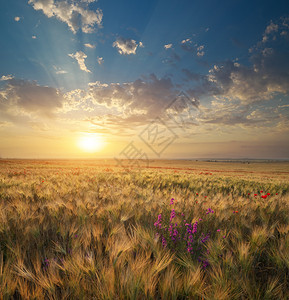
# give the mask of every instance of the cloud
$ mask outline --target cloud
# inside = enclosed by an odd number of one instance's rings
[[[18,16],[17,16],[13,19],[17,22],[21,21],[20,20],[20,17]]]
[[[205,55],[204,46],[204,45],[193,44],[191,39],[189,38],[188,38],[181,41],[181,47],[184,51],[192,53],[196,53],[198,57],[201,57]]]
[[[94,103],[112,108],[114,107],[118,109],[126,115],[143,115],[147,118],[153,118],[161,113],[176,96],[177,92],[174,88],[174,86],[170,78],[158,78],[153,74],[147,78],[135,80],[134,82],[120,84],[116,83],[106,84],[104,85],[97,82],[90,85],[89,94]]]
[[[215,66],[210,71],[208,78],[210,82],[214,84],[218,93],[226,97],[240,99],[242,102],[251,103],[256,101],[267,100],[271,99],[276,93],[289,94],[289,71],[289,50],[284,53],[274,50],[264,49],[258,53],[254,54],[251,58],[253,65],[248,67],[243,65],[236,64],[230,60],[219,66]]]
[[[288,95],[289,93],[289,46],[288,41],[278,34],[285,28],[279,22],[278,26],[272,23],[265,29],[265,33],[270,33],[275,32],[276,38],[265,43],[260,42],[255,46],[250,49],[250,59],[249,64],[244,65],[239,62],[229,60],[219,64],[214,65],[209,71],[208,75],[201,78],[200,83],[189,90],[190,95],[199,97],[204,96],[219,96],[232,99],[237,99],[244,103],[250,104],[259,101],[267,101],[271,99],[278,93]],[[188,79],[198,79],[198,76],[195,76],[193,71],[186,69],[185,73]]]
[[[278,25],[273,23],[271,20],[270,26],[269,24],[266,28],[265,33],[265,34],[269,34],[273,32],[277,32],[278,30]]]
[[[32,39],[36,39],[38,38],[34,35],[33,34]]]
[[[0,121],[0,128],[3,127],[7,127],[12,125],[12,123],[10,122],[4,121]]]
[[[250,121],[246,118],[249,113],[249,108],[246,106],[240,105],[239,101],[232,102],[220,100],[215,100],[211,102],[211,107],[206,107],[202,106],[200,110],[200,114],[199,114],[197,119],[199,123],[204,124],[212,124],[231,125],[244,124],[249,123],[253,123],[251,122],[257,123],[257,121],[252,119]]]
[[[104,60],[102,57],[97,57],[97,61],[99,65],[103,64]]]
[[[225,132],[231,132],[226,130],[229,128],[238,128],[247,130],[248,128],[257,130],[261,128],[267,129],[266,133],[281,132],[289,131],[285,128],[284,124],[288,124],[288,115],[281,112],[274,102],[270,103],[272,105],[261,105],[256,106],[245,104],[238,100],[229,100],[221,99],[217,100],[213,100],[209,106],[200,106],[196,120],[202,127],[202,131],[208,126],[218,126],[219,130]]]
[[[278,25],[273,23],[272,20],[270,24],[270,25],[267,26],[264,33],[263,38],[263,40],[261,41],[265,42],[269,39],[269,35],[274,32],[277,32],[278,30]]]
[[[71,31],[75,33],[80,29],[86,33],[90,33],[94,31],[95,26],[101,27],[102,23],[103,14],[100,9],[93,11],[88,8],[88,4],[93,1],[86,1],[78,2],[70,0],[71,1],[57,0],[29,0],[28,3],[32,5],[35,10],[41,10],[48,18],[55,17],[59,20],[67,24]]]
[[[53,67],[54,69],[56,74],[67,74],[68,72],[64,70],[63,71],[60,67],[54,66]]]
[[[87,56],[84,52],[80,51],[78,51],[74,54],[67,54],[71,57],[74,58],[78,62],[80,69],[88,73],[92,72],[91,71],[87,69],[86,65],[85,64],[85,60],[87,57]]]
[[[195,48],[192,44],[192,42],[190,38],[188,38],[181,41],[181,48],[185,51],[190,52],[194,52]]]
[[[84,44],[85,47],[93,49],[95,48],[95,45],[89,44],[91,43],[88,43]]]
[[[132,39],[128,39],[121,37],[120,37],[113,43],[113,47],[115,47],[117,48],[119,53],[123,55],[124,55],[136,54],[136,51],[138,47],[143,47],[143,46],[142,42],[137,43],[136,41]]]
[[[59,74],[67,74],[68,72],[64,70],[58,70],[54,73]]]
[[[169,77],[158,78],[156,75],[152,74],[150,76],[130,82],[124,83],[102,83],[98,81],[90,83],[87,90],[80,89],[68,92],[64,95],[65,101],[60,113],[65,113],[68,118],[81,112],[81,116],[85,113],[88,120],[95,125],[102,125],[110,129],[113,127],[115,129],[119,128],[123,129],[122,134],[127,134],[128,131],[135,131],[135,126],[144,126],[157,117],[163,118],[166,122],[170,122],[172,127],[177,125],[168,116],[174,116],[179,113],[188,116],[188,108],[178,96],[180,92],[174,85]],[[187,98],[191,105],[190,109],[195,110],[199,104],[197,99]]]
[[[0,81],[5,81],[10,80],[14,78],[12,75],[3,75],[0,79]]]
[[[0,107],[2,112],[6,112],[15,115],[15,114],[32,113],[39,114],[46,117],[52,117],[54,112],[61,107],[64,100],[62,95],[60,91],[56,89],[51,87],[41,86],[34,82],[22,80],[10,79],[5,85],[1,87],[0,92]]]
[[[166,50],[172,48],[173,44],[168,44],[164,45],[164,47]]]
[[[202,46],[198,46],[197,49],[197,56],[201,57],[204,56],[205,52],[203,51],[204,47],[204,45],[200,45]]]
[[[187,39],[182,40],[181,43],[182,44],[192,43],[190,39],[191,38],[187,38]]]

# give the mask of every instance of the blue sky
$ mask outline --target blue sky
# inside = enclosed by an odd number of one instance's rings
[[[173,126],[167,118],[165,108],[181,91],[194,101],[194,121],[185,133],[179,128],[173,128],[179,139],[167,147],[158,157],[236,157],[288,158],[289,149],[288,132],[289,50],[289,1],[102,1],[84,0],[80,1],[64,0],[12,0],[1,3],[0,18],[1,33],[0,50],[1,67],[0,72],[0,137],[3,141],[0,147],[0,155],[15,157],[63,157],[68,152],[70,157],[93,155],[81,152],[71,145],[82,135],[97,135],[103,138],[107,146],[99,156],[115,156],[131,139],[153,158],[155,152],[139,138],[139,133],[158,117],[162,117],[167,127]],[[49,151],[44,146],[32,151],[25,143],[17,142],[22,138],[36,145],[53,145]]]

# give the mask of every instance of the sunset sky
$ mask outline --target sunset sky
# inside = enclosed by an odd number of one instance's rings
[[[142,155],[152,159],[161,158],[252,158],[289,159],[289,1],[269,1],[161,0],[132,1],[124,0],[84,0],[80,1],[64,0],[11,0],[1,2],[0,17],[1,32],[0,49],[0,158],[138,158]]]

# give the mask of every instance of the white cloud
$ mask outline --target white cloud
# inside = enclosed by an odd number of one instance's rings
[[[84,46],[88,48],[94,49],[95,47],[96,46],[89,43],[85,43]]]
[[[54,73],[58,74],[67,74],[68,72],[64,70],[59,70]]]
[[[97,57],[97,61],[100,66],[104,61],[105,60],[101,57]]]
[[[218,128],[222,131],[222,128],[230,126],[237,127],[245,129],[252,128],[269,128],[276,127],[276,123],[277,123],[286,115],[281,115],[279,111],[275,106],[259,105],[257,109],[255,106],[253,106],[242,103],[238,100],[221,99],[218,99],[211,101],[210,106],[202,106],[196,118],[199,124],[206,125],[222,125]]]
[[[174,86],[170,78],[157,78],[153,73],[149,78],[134,80],[136,81],[121,84],[117,83],[105,84],[101,84],[100,82],[96,82],[89,85],[90,87],[89,93],[94,103],[105,106],[110,108],[114,107],[127,115],[133,115],[142,112],[143,116],[146,120],[158,116],[175,98],[178,93],[174,90]]]
[[[99,81],[95,81],[97,82],[88,83],[88,86],[91,87],[95,86],[100,87],[104,87],[102,88],[107,87],[110,86],[106,83],[102,83]]]
[[[263,35],[263,37],[262,42],[264,43],[268,41],[269,40],[269,36],[273,33],[278,31],[279,27],[278,24],[274,24],[271,20],[271,23],[267,26]]]
[[[204,56],[205,52],[203,51],[204,47],[204,45],[201,45],[197,47],[197,56],[201,57]]]
[[[276,38],[270,38],[269,48],[267,43],[258,42],[255,46],[250,49],[250,64],[246,65],[234,60],[228,61],[222,64],[214,65],[206,76],[200,76],[200,74],[195,74],[193,70],[185,70],[184,72],[189,80],[198,80],[199,84],[187,91],[190,96],[195,97],[206,97],[211,96],[223,99],[238,100],[243,105],[250,105],[273,99],[279,94],[288,96],[289,92],[289,54],[288,41],[278,34],[287,26],[279,22],[272,25],[264,31],[271,33],[273,32]]]
[[[182,39],[181,44],[190,43],[191,43],[191,42],[190,38],[188,38],[183,40]]]
[[[251,60],[253,65],[247,66],[232,61],[228,61],[222,65],[216,66],[209,71],[209,75],[207,77],[208,81],[204,83],[204,91],[205,89],[214,95],[218,95],[232,99],[238,99],[243,103],[252,103],[259,101],[269,100],[273,98],[276,93],[287,94],[289,93],[289,75],[288,71],[289,67],[288,51],[281,52],[277,45],[277,47],[268,48],[264,47],[255,49],[252,53]],[[281,41],[276,41],[278,46]]]
[[[70,0],[71,1],[58,0],[60,1],[52,0],[29,0],[28,3],[32,5],[35,10],[41,10],[48,18],[55,17],[68,25],[72,32],[75,33],[80,29],[86,33],[90,33],[94,31],[95,26],[101,27],[103,15],[102,11],[99,9],[93,11],[88,8],[88,3],[93,1],[86,1],[78,2]]]
[[[69,73],[67,71],[63,70],[59,67],[55,66],[52,67],[55,69],[55,73],[58,74],[64,74]]]
[[[278,30],[278,25],[273,23],[271,20],[270,26],[269,24],[266,28],[265,33],[265,34],[269,34],[273,32],[277,32]]]
[[[197,43],[193,44],[191,39],[189,38],[188,38],[181,41],[181,45],[180,45],[183,50],[188,52],[191,53],[195,54],[199,57],[205,56],[204,45],[198,45]]]
[[[36,39],[38,38],[34,35],[33,34],[32,39]]]
[[[90,73],[91,71],[87,69],[86,65],[85,64],[85,60],[87,57],[87,56],[84,52],[80,51],[78,51],[74,54],[67,54],[71,57],[74,58],[78,62],[80,69],[86,72]]]
[[[181,43],[181,48],[185,51],[192,53],[196,52],[196,49],[197,45],[192,45],[192,40],[189,38],[182,40]]]
[[[12,75],[3,75],[0,80],[1,81],[5,81],[10,80],[14,78]]]
[[[2,112],[6,112],[7,115],[28,114],[33,113],[48,117],[52,117],[54,112],[61,107],[64,100],[62,95],[60,91],[56,89],[51,87],[41,86],[34,82],[22,80],[11,79],[4,86],[0,88],[1,93],[0,96],[0,100],[2,97],[6,101],[0,101],[0,111]]]
[[[143,46],[142,42],[137,43],[135,40],[131,39],[127,39],[120,37],[113,43],[113,47],[115,47],[117,48],[119,53],[123,55],[136,54],[136,51],[138,47],[143,47]]]
[[[17,16],[13,19],[17,22],[21,21],[20,20],[20,17],[18,16]]]
[[[173,45],[171,44],[167,44],[165,45],[164,46],[164,47],[166,50],[172,48]]]

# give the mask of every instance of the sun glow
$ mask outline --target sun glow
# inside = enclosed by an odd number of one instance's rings
[[[98,151],[104,146],[104,142],[102,137],[94,135],[89,135],[79,138],[78,143],[79,148],[84,151],[86,152],[93,153]]]

